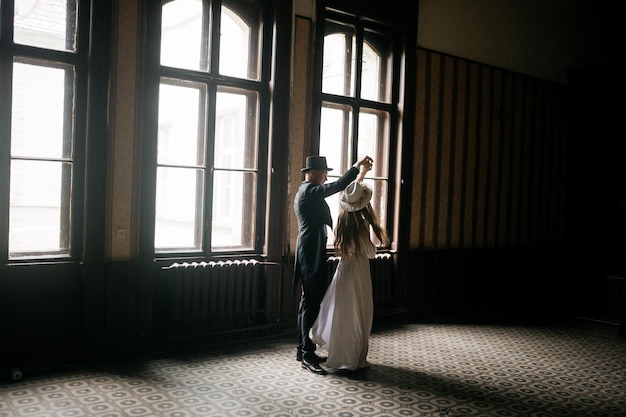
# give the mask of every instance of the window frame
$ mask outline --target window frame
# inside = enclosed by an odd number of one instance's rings
[[[144,121],[142,177],[143,189],[141,197],[142,201],[140,256],[144,261],[201,260],[225,258],[264,258],[268,253],[266,230],[267,219],[271,214],[271,209],[268,205],[269,191],[273,180],[270,153],[273,124],[271,119],[276,110],[275,98],[282,89],[272,79],[273,64],[277,54],[273,44],[275,27],[278,12],[274,0],[230,0],[224,4],[235,4],[241,6],[251,2],[260,8],[262,21],[259,60],[257,64],[259,72],[257,79],[245,79],[219,74],[215,68],[210,68],[206,71],[190,71],[169,67],[162,67],[160,63],[160,38],[161,8],[168,0],[149,2],[148,11],[146,54],[146,80],[144,92]],[[157,251],[155,245],[155,214],[158,114],[158,88],[161,77],[177,77],[186,72],[194,79],[208,82],[208,108],[215,109],[215,97],[219,88],[254,91],[258,94],[258,128],[256,175],[256,200],[253,247],[232,249],[227,248],[215,250],[210,244],[213,185],[213,138],[207,135],[205,155],[208,175],[205,175],[203,229],[203,243],[200,250],[174,250],[165,252]],[[210,110],[207,114],[207,132],[214,132],[215,126],[214,113]],[[213,12],[223,4],[220,0],[204,0]],[[210,38],[217,38],[219,33],[217,26],[209,26]],[[219,51],[215,47],[210,52],[215,64],[219,58]]]
[[[85,220],[85,206],[89,203],[86,198],[90,195],[84,190],[88,181],[86,177],[88,128],[87,118],[97,113],[96,106],[88,106],[88,97],[103,84],[92,82],[94,74],[103,70],[90,67],[90,60],[100,60],[108,49],[108,38],[100,53],[90,55],[90,48],[93,42],[92,29],[95,23],[90,20],[92,5],[90,0],[75,0],[77,7],[75,48],[71,50],[60,50],[15,43],[13,38],[14,2],[10,0],[2,0],[0,4],[0,92],[0,180],[0,252],[0,265],[76,263],[85,259],[87,246],[84,237],[87,227]],[[63,123],[66,129],[70,128],[72,150],[69,159],[72,165],[71,186],[63,192],[61,210],[70,210],[68,224],[62,224],[62,228],[69,228],[68,245],[68,253],[51,251],[26,253],[18,256],[10,256],[9,250],[10,182],[11,162],[14,158],[11,154],[11,118],[13,95],[13,67],[15,62],[45,63],[54,68],[71,67],[74,75],[72,82],[65,85],[65,103],[71,94],[71,105],[65,111],[71,113],[69,127],[66,118]],[[104,24],[100,33],[109,33],[108,27]],[[101,73],[106,81],[109,73],[105,71]],[[51,158],[56,162],[66,158]],[[37,158],[45,162],[50,158]],[[106,5],[101,10],[108,10]]]
[[[317,22],[315,43],[317,51],[322,51],[315,55],[315,67],[313,83],[313,108],[311,137],[308,149],[310,154],[318,154],[320,149],[321,117],[323,105],[346,106],[352,109],[352,123],[350,127],[352,147],[348,150],[351,160],[343,160],[340,167],[335,167],[327,181],[332,181],[356,161],[358,145],[358,121],[361,109],[389,112],[388,159],[383,162],[387,164],[387,192],[384,210],[386,216],[384,224],[391,242],[389,247],[377,249],[381,252],[393,251],[398,246],[396,241],[399,237],[393,233],[397,231],[398,215],[397,195],[400,189],[397,173],[401,167],[401,155],[397,155],[397,150],[401,148],[402,130],[401,109],[403,105],[401,91],[404,83],[403,74],[405,40],[402,30],[394,28],[393,24],[369,18],[355,9],[345,11],[337,4],[329,5],[320,0],[317,14],[319,18]],[[389,102],[374,101],[360,98],[361,66],[360,59],[356,59],[354,95],[350,96],[330,94],[322,91],[323,59],[324,38],[328,33],[326,24],[337,27],[350,26],[355,27],[356,50],[351,52],[358,57],[362,56],[365,31],[382,33],[392,38],[392,53],[391,74],[386,75],[392,81],[389,93]],[[333,250],[329,238],[328,254],[332,254]],[[369,174],[366,179],[378,179]],[[337,208],[333,215],[336,219]]]

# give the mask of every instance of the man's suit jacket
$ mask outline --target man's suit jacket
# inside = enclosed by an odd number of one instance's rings
[[[295,266],[292,287],[294,293],[300,279],[304,283],[310,278],[315,276],[321,268],[321,263],[326,263],[326,245],[327,239],[325,227],[327,225],[332,229],[332,219],[329,206],[326,202],[325,198],[345,189],[358,175],[359,169],[353,166],[341,177],[336,181],[326,184],[318,185],[305,181],[301,183],[294,200],[294,209],[298,223],[298,233],[295,254]]]

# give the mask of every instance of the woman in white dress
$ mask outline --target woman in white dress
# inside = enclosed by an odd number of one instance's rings
[[[355,371],[368,366],[367,357],[374,310],[369,259],[375,258],[376,248],[370,237],[371,230],[382,245],[386,246],[388,242],[387,235],[371,205],[372,189],[363,180],[366,172],[370,170],[372,166],[361,166],[359,175],[355,181],[348,185],[341,195],[340,204],[341,208],[335,230],[335,252],[340,258],[336,271],[322,301],[319,314],[310,332],[311,340],[328,353],[326,366],[336,369]]]

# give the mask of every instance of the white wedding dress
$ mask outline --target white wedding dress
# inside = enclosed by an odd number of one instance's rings
[[[340,259],[332,281],[329,286],[322,301],[319,314],[310,332],[311,339],[321,349],[327,351],[327,360],[326,365],[335,369],[356,370],[368,366],[367,357],[369,346],[369,338],[372,326],[374,309],[373,302],[372,285],[369,259],[374,258],[376,250],[368,234],[361,234],[359,252],[354,254],[354,247]]]

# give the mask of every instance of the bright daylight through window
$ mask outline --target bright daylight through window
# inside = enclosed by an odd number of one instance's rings
[[[320,155],[327,156],[329,166],[335,169],[329,173],[329,181],[336,179],[340,175],[356,160],[365,155],[371,156],[375,161],[374,168],[366,177],[366,181],[373,189],[372,205],[384,225],[387,221],[387,209],[389,178],[389,153],[391,137],[391,120],[395,115],[396,109],[391,102],[391,96],[393,53],[393,37],[364,28],[361,23],[350,24],[327,20],[323,55],[321,118],[320,123]],[[327,198],[331,207],[338,207],[338,195]],[[338,210],[331,210],[335,223]],[[331,236],[327,245],[332,246],[333,240]]]
[[[74,0],[41,1],[29,0],[15,0],[13,22],[14,44],[32,47],[22,54],[13,54],[12,67],[10,154],[9,240],[9,258],[63,256],[70,255],[71,237],[72,180],[74,173],[74,114],[76,81],[75,66],[69,63],[72,59],[66,54],[76,52],[77,4]],[[45,50],[61,52],[48,52],[45,56],[55,55],[55,59],[43,58]],[[62,63],[67,56],[68,63]]]
[[[155,251],[162,253],[194,252],[201,253],[234,250],[251,250],[255,248],[258,175],[259,117],[261,93],[265,87],[260,80],[261,9],[255,2],[223,2],[220,9],[212,9],[209,0],[174,0],[162,6],[160,59],[161,73],[159,92],[157,172],[155,218]],[[210,25],[219,22],[219,31]],[[219,14],[219,18],[210,15],[212,10]]]

